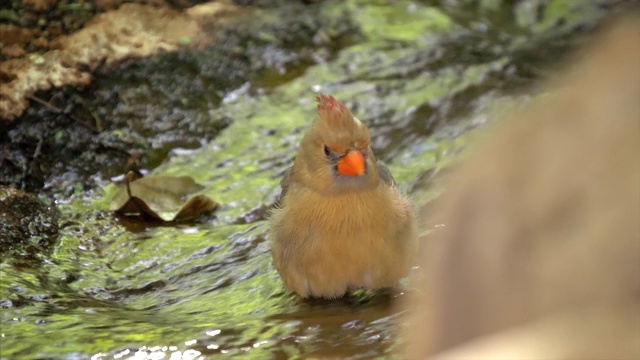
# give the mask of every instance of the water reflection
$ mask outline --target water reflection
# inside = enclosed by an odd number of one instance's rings
[[[394,314],[391,306],[393,298],[404,295],[396,290],[381,293],[365,292],[358,292],[337,301],[292,299],[295,305],[287,312],[275,313],[262,319],[262,326],[252,325],[257,330],[252,338],[243,338],[246,333],[241,326],[215,328],[205,329],[201,335],[181,343],[160,345],[149,345],[136,348],[126,348],[108,353],[103,352],[93,355],[94,359],[118,358],[133,359],[162,359],[166,358],[187,359],[205,358],[211,355],[234,355],[243,354],[250,357],[263,358],[268,354],[273,358],[288,358],[297,356],[303,353],[308,356],[350,358],[366,358],[391,352],[395,340],[394,323],[398,314]],[[269,312],[269,309],[255,309],[254,313]],[[240,319],[236,319],[238,324],[248,324]],[[344,343],[349,343],[350,347],[345,347]],[[279,296],[289,297],[286,293]]]

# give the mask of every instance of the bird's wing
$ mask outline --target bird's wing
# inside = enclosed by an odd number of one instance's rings
[[[281,187],[280,202],[281,202],[285,195],[290,185],[292,175],[293,171],[293,166],[292,166],[285,171],[283,176],[280,182]]]
[[[396,186],[396,182],[391,173],[387,167],[381,160],[377,160],[377,163],[378,173],[380,177],[387,185],[391,187],[395,187]]]

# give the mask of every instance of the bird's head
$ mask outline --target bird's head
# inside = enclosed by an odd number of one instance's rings
[[[355,191],[368,188],[378,184],[378,175],[374,156],[369,146],[370,142],[370,136],[367,127],[359,120],[340,102],[331,96],[321,95],[316,98],[318,104],[317,117],[301,142],[294,166],[294,175],[297,180],[318,191],[335,194],[347,191]]]

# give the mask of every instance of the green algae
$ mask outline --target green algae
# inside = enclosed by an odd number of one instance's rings
[[[414,42],[424,36],[434,36],[440,32],[452,30],[455,25],[451,18],[438,8],[427,6],[420,6],[410,1],[401,1],[395,2],[394,6],[390,6],[385,2],[374,2],[365,6],[362,1],[347,1],[347,6],[356,20],[361,26],[361,30],[370,42],[401,41]]]

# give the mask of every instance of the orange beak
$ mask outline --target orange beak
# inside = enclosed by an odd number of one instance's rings
[[[340,175],[351,176],[359,176],[363,174],[365,170],[365,163],[363,153],[357,150],[351,150],[339,159],[337,165],[337,171]]]

